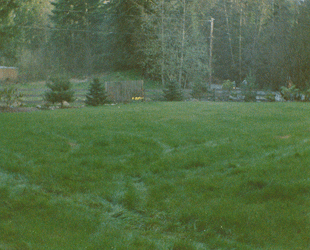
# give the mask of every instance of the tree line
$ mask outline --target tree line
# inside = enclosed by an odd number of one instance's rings
[[[310,71],[310,34],[308,26],[310,19],[310,1],[288,0],[155,0],[53,0],[5,0],[0,2],[0,60],[2,65],[18,66],[26,78],[44,78],[53,72],[63,72],[75,75],[82,75],[114,70],[137,69],[146,77],[160,82],[163,86],[172,81],[185,88],[197,85],[208,85],[212,83],[221,83],[228,79],[239,84],[250,75],[255,77],[256,87],[276,90],[289,83],[295,84],[299,89],[309,89]]]

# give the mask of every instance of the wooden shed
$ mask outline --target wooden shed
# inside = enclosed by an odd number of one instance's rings
[[[16,67],[10,67],[0,66],[0,81],[17,81],[18,75],[18,71]]]

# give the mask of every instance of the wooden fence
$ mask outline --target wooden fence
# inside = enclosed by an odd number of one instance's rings
[[[105,86],[108,96],[109,101],[116,103],[127,102],[131,101],[133,97],[144,97],[143,80],[139,81],[129,81],[109,82],[105,82]],[[44,92],[48,90],[47,88],[37,89],[23,89],[21,88],[17,91],[23,94],[22,103],[26,105],[43,105],[43,100]],[[74,95],[76,99],[74,103],[80,105],[84,104],[86,97],[87,92],[88,94],[88,89],[74,89],[73,87]],[[3,105],[4,103],[0,101],[0,105]]]
[[[144,97],[143,79],[139,81],[129,81],[109,82],[105,82],[105,87],[109,97],[112,101],[118,103],[131,101],[133,97]]]

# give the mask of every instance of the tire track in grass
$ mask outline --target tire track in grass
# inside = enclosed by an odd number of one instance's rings
[[[301,147],[302,147],[302,151],[306,151],[310,146],[310,145],[306,146],[303,146],[310,141],[310,138],[307,138],[302,140],[298,143],[295,143],[286,147],[269,151],[261,155],[257,155],[256,157],[252,158],[255,163],[256,161],[261,159],[270,157],[271,156],[278,156],[273,158],[276,161],[282,160],[281,159],[288,156],[292,156],[296,153],[296,149],[298,149],[299,152]]]
[[[225,138],[220,140],[214,141],[209,141],[202,143],[192,145],[176,147],[171,147],[168,145],[155,138],[150,138],[155,142],[157,143],[163,148],[164,154],[167,154],[174,151],[181,150],[179,151],[188,150],[192,150],[197,148],[206,147],[214,147],[222,145],[228,142],[229,142],[229,138]]]

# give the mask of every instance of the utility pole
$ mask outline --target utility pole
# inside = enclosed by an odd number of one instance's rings
[[[210,19],[211,24],[210,39],[210,48],[209,65],[210,74],[209,77],[209,88],[211,88],[212,80],[212,60],[213,44],[213,35],[214,21],[215,19],[211,17],[211,21]]]

